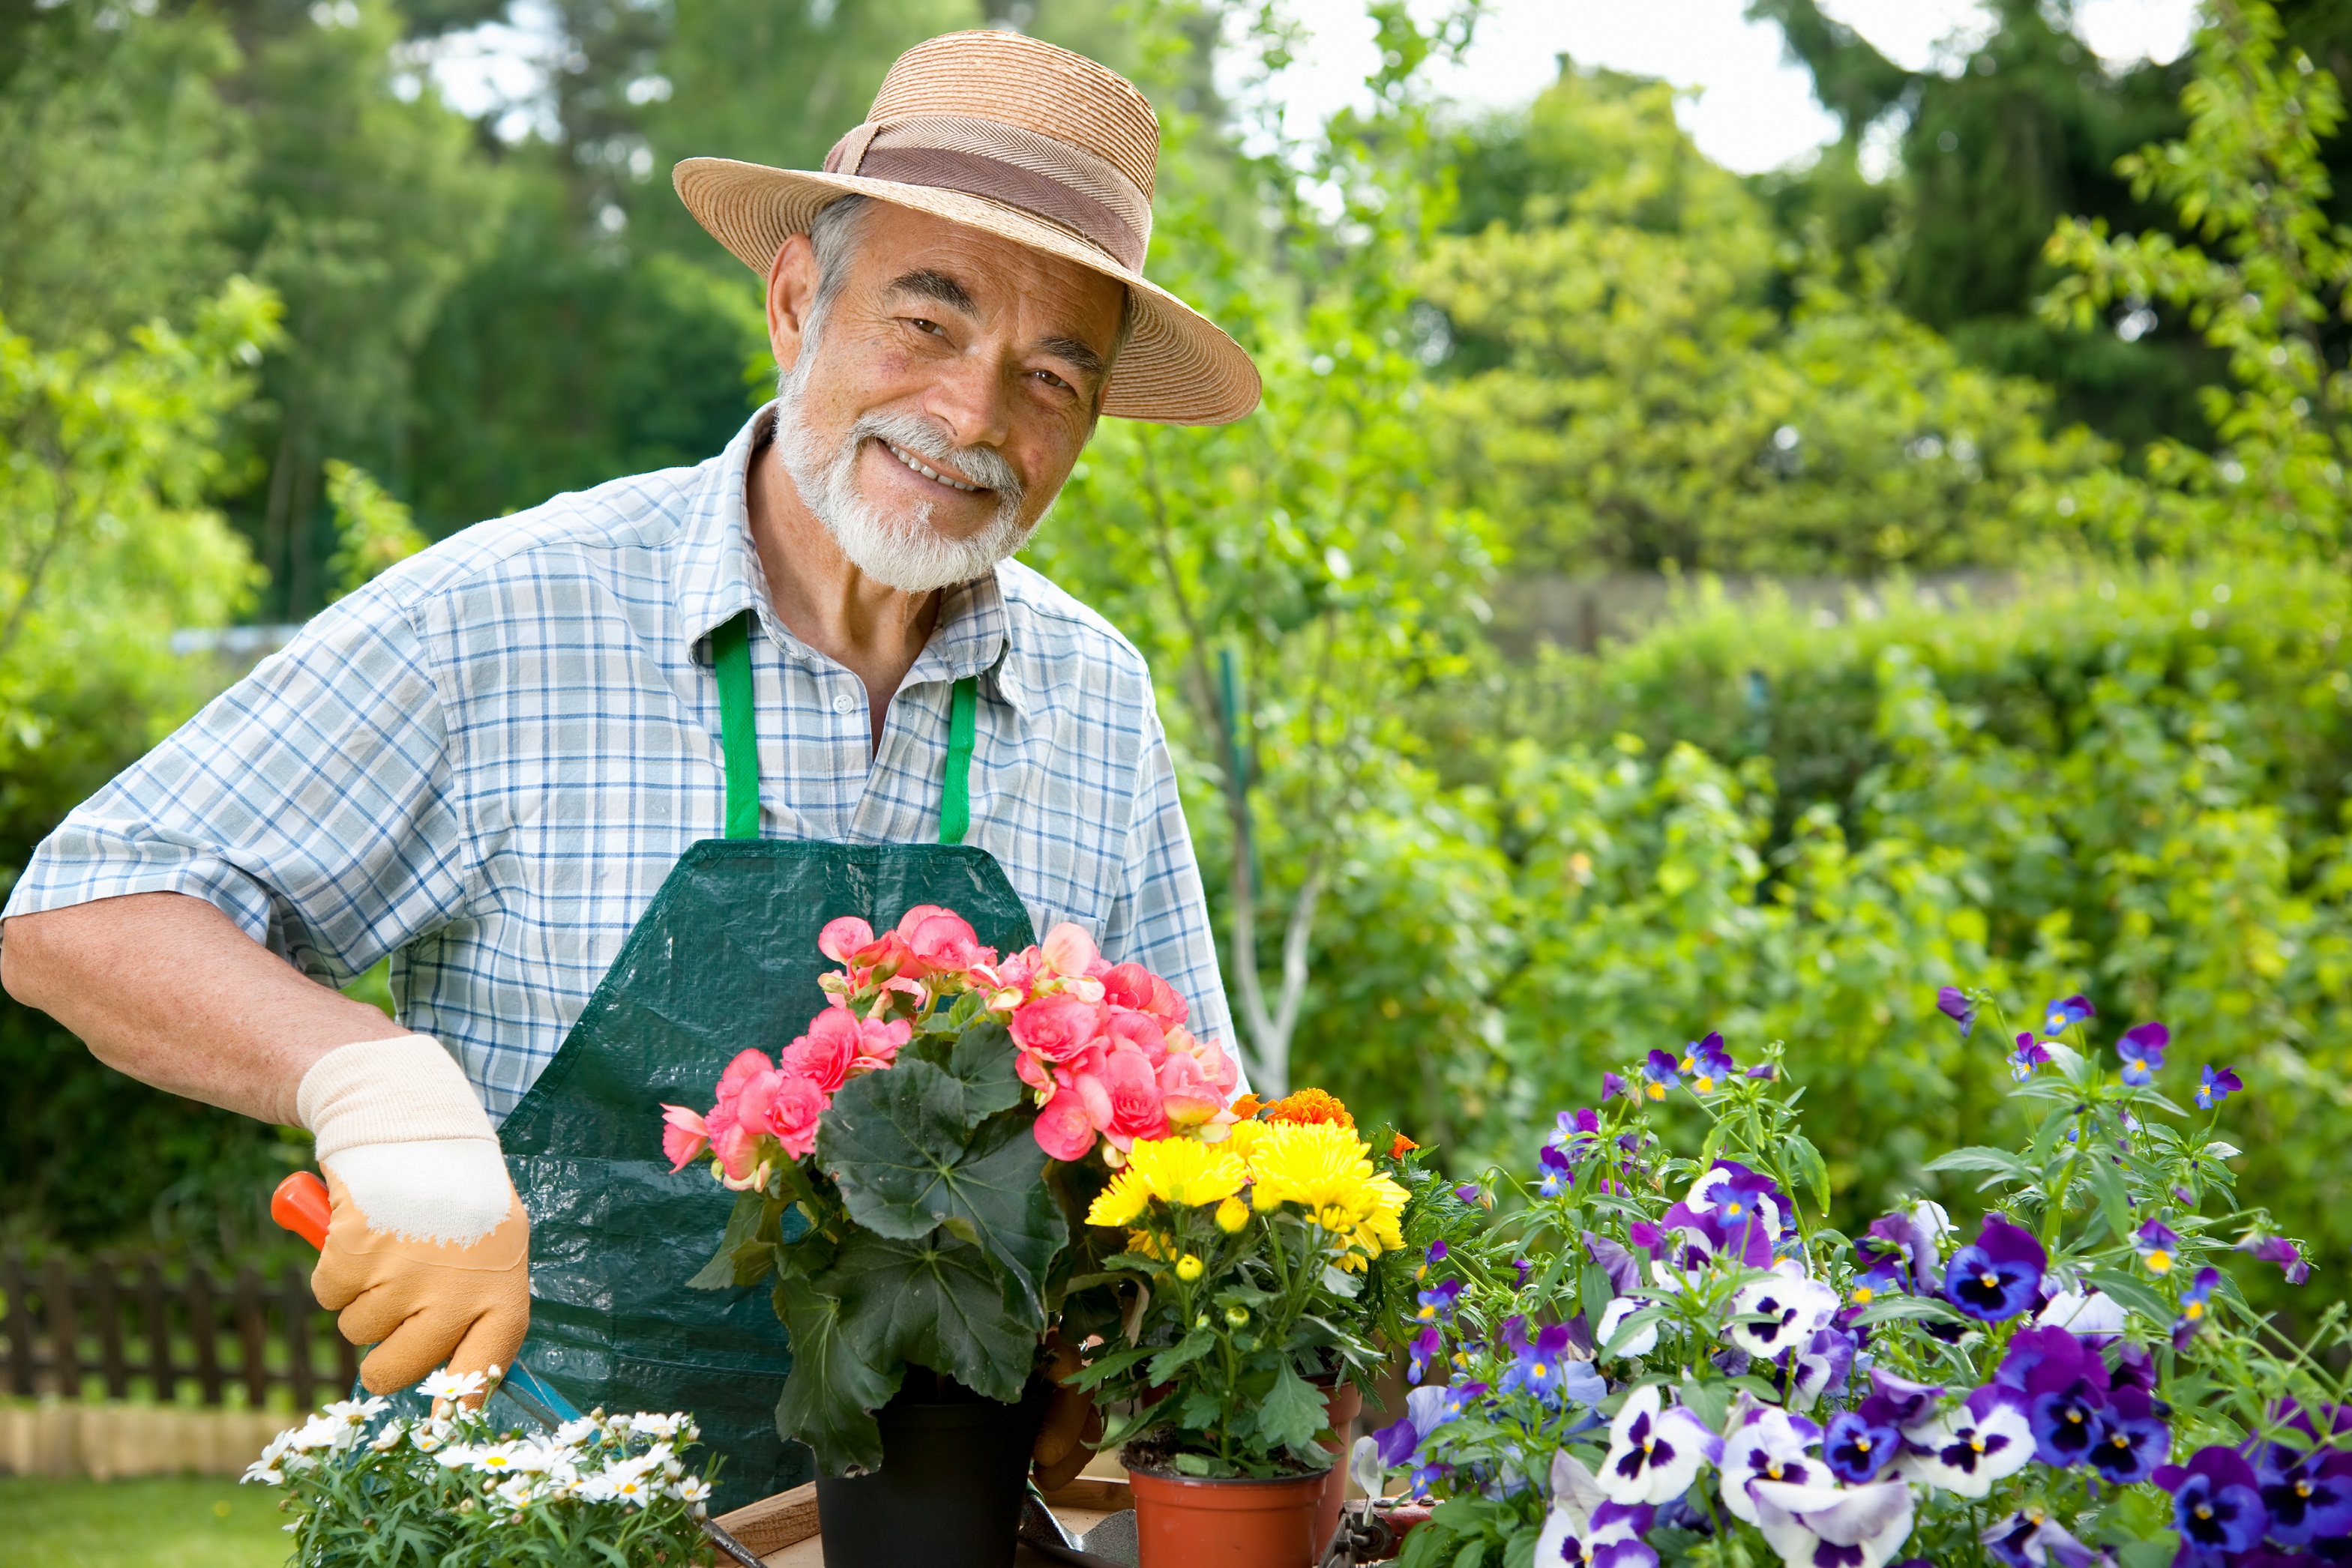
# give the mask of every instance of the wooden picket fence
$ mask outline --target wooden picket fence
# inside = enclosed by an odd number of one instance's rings
[[[0,1258],[0,1335],[5,1346],[5,1393],[79,1400],[141,1398],[168,1406],[190,1393],[205,1406],[223,1406],[235,1390],[247,1410],[268,1408],[274,1390],[286,1390],[295,1411],[310,1410],[320,1397],[339,1397],[356,1375],[356,1354],[312,1298],[305,1274],[290,1264],[273,1284],[249,1266],[223,1281],[200,1263],[168,1275],[160,1260],[99,1257],[79,1267],[60,1256],[34,1270],[14,1250]]]

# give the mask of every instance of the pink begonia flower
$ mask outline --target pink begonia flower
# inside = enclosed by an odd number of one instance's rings
[[[1204,1123],[1223,1107],[1223,1098],[1205,1077],[1195,1057],[1171,1052],[1159,1066],[1156,1081],[1168,1123],[1181,1130]]]
[[[1100,961],[1098,950],[1087,933],[1073,923],[1064,922],[1050,929],[1039,948],[1046,967],[1055,974],[1066,977],[1087,977]]]
[[[817,944],[822,953],[839,963],[849,964],[854,955],[872,945],[875,939],[871,926],[865,920],[853,916],[843,916],[827,923],[821,930]]]
[[[1055,1078],[1043,1060],[1031,1051],[1018,1051],[1015,1057],[1016,1075],[1033,1089],[1050,1092],[1056,1087]]]
[[[709,1145],[709,1135],[703,1117],[687,1107],[663,1103],[664,1119],[663,1145],[665,1155],[671,1159],[673,1172],[678,1171],[703,1154]]]
[[[1050,995],[1027,1002],[1014,1011],[1008,1026],[1016,1043],[1050,1061],[1062,1061],[1092,1041],[1102,1032],[1103,1009],[1070,996]]]
[[[1195,1040],[1191,1054],[1202,1064],[1204,1075],[1225,1100],[1230,1100],[1238,1087],[1240,1080],[1237,1065],[1217,1040]]]
[[[1101,976],[1107,1002],[1150,1015],[1167,1029],[1184,1024],[1189,1015],[1188,1006],[1165,981],[1139,964],[1126,963],[1113,966]]]
[[[1044,1107],[1033,1124],[1033,1136],[1050,1158],[1068,1163],[1085,1158],[1094,1145],[1097,1129],[1076,1095],[1067,1092],[1056,1093]]]
[[[1156,1075],[1142,1051],[1122,1045],[1108,1051],[1097,1081],[1108,1092],[1111,1120],[1104,1131],[1115,1146],[1123,1151],[1137,1138],[1157,1139],[1170,1135],[1169,1117]]]
[[[796,1039],[779,1054],[781,1070],[808,1079],[827,1095],[837,1091],[847,1080],[858,1054],[861,1023],[845,1009],[829,1009],[810,1022],[808,1033]]]
[[[961,975],[986,957],[993,958],[993,951],[981,946],[971,925],[950,911],[937,911],[909,930],[902,924],[901,932],[915,957],[932,972],[947,972]]]
[[[712,1151],[721,1166],[730,1176],[740,1178],[750,1175],[760,1133],[759,1129],[744,1125],[731,1114],[734,1105],[724,1108],[730,1113],[722,1120],[719,1111],[714,1111],[708,1121]]]
[[[1126,1044],[1141,1051],[1155,1068],[1170,1054],[1169,1041],[1159,1023],[1147,1014],[1134,1011],[1112,1010],[1106,1021],[1105,1031],[1113,1042]]]
[[[780,1071],[763,1074],[747,1086],[739,1106],[743,1127],[776,1135],[789,1156],[799,1160],[813,1152],[819,1117],[829,1103],[829,1096],[809,1079],[799,1074]]]
[[[716,1088],[716,1100],[722,1103],[731,1101],[739,1095],[744,1084],[759,1073],[773,1070],[776,1064],[763,1053],[755,1050],[746,1050],[736,1056],[722,1072]]]

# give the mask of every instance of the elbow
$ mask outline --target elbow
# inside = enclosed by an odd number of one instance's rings
[[[47,1010],[46,999],[53,994],[58,944],[55,939],[56,911],[12,916],[0,924],[0,988],[19,1004]]]

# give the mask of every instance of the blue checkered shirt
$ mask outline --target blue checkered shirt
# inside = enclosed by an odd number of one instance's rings
[[[168,890],[205,898],[309,975],[340,986],[387,956],[401,1020],[455,1051],[495,1119],[510,1110],[549,1062],[674,863],[692,841],[722,835],[725,783],[709,632],[748,608],[763,634],[752,637],[765,836],[865,843],[936,843],[953,682],[980,677],[968,842],[1000,861],[1040,934],[1066,919],[1093,932],[1107,956],[1151,967],[1190,1001],[1195,1033],[1234,1045],[1202,893],[1145,660],[1102,618],[1019,562],[945,594],[935,632],[893,700],[877,752],[860,678],[795,638],[775,616],[747,529],[744,473],[772,417],[764,410],[712,461],[615,481],[452,536],[343,599],[70,816],[40,847],[5,906],[10,916],[123,894]]]

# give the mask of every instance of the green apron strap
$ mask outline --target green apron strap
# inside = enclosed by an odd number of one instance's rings
[[[969,782],[970,765],[974,745],[977,679],[970,675],[955,682],[952,689],[949,750],[944,775],[940,809],[940,842],[949,846],[962,843],[970,823]]]
[[[749,654],[749,629],[752,612],[747,611],[711,632],[711,646],[719,695],[726,787],[725,838],[731,840],[753,840],[760,837],[759,766],[753,677]]]

